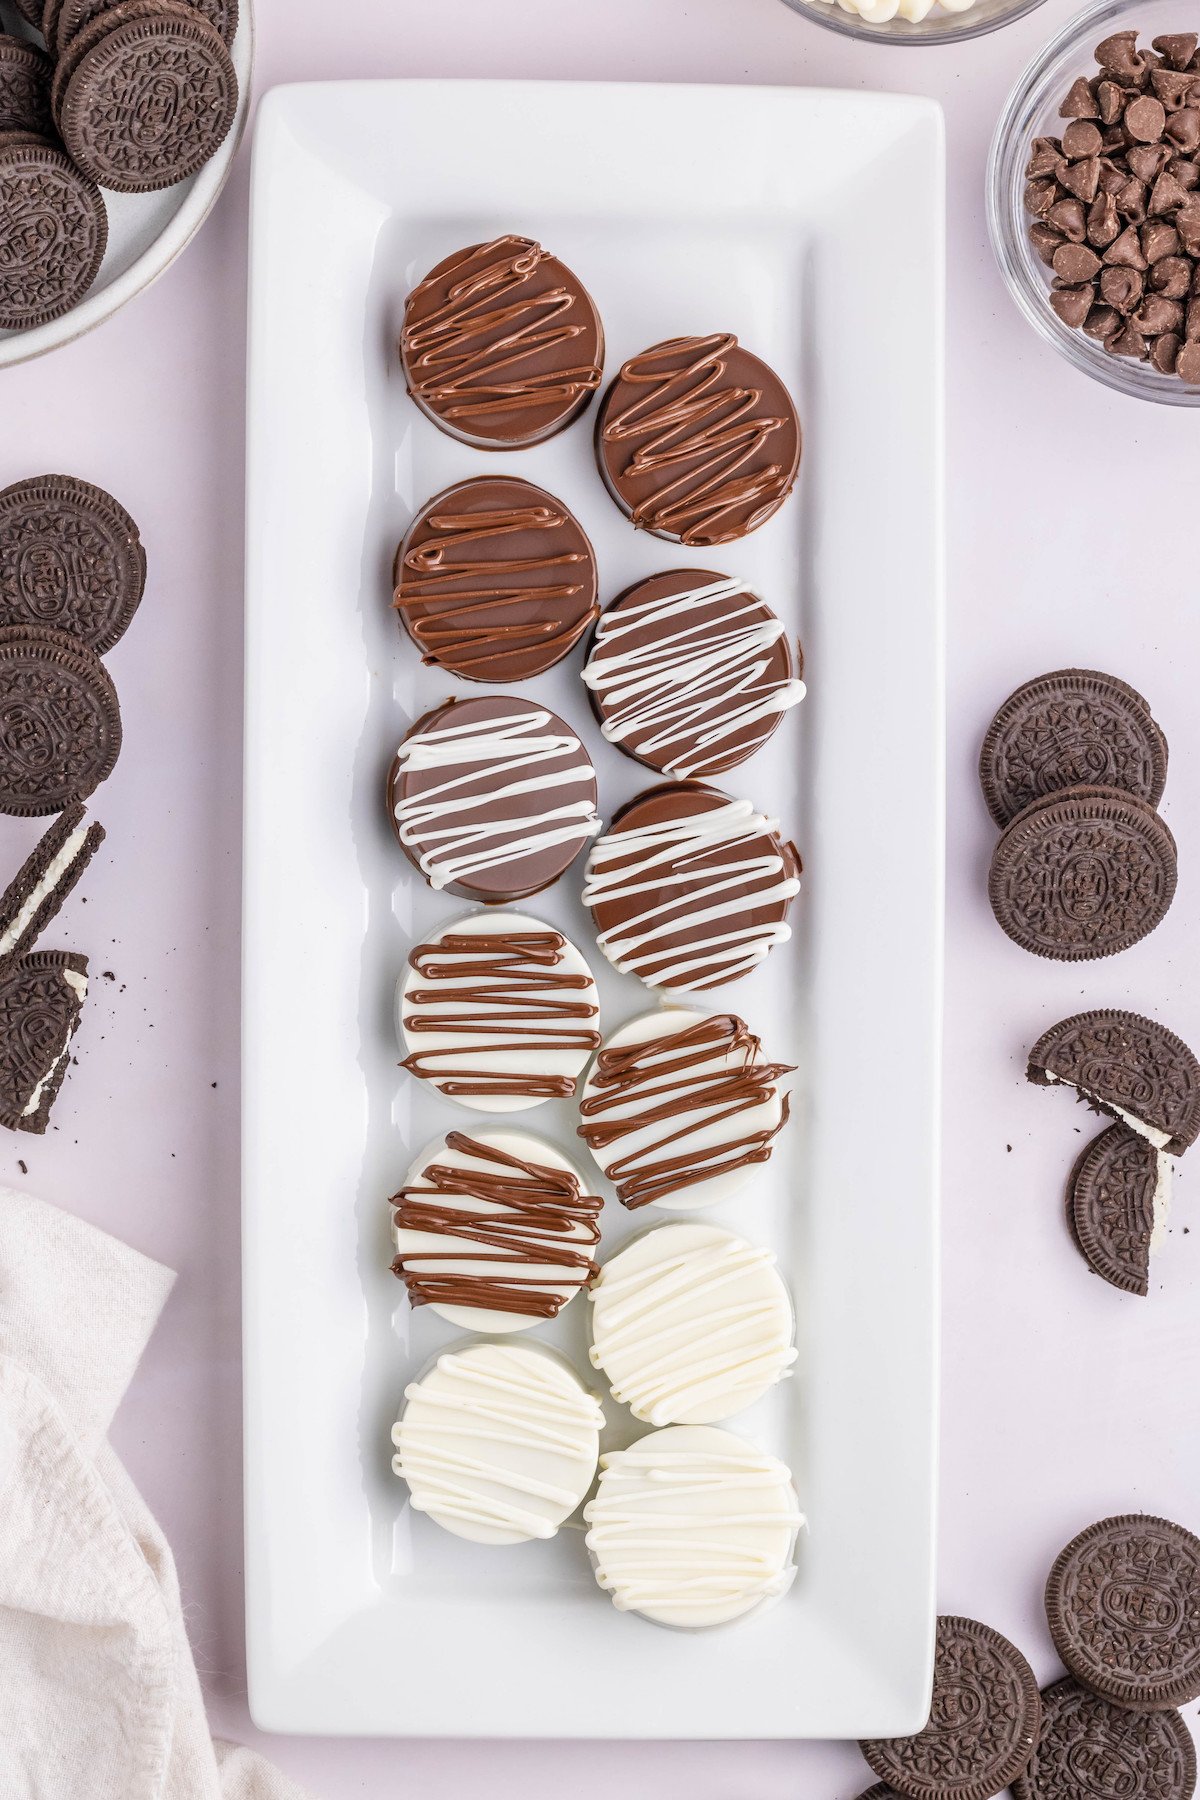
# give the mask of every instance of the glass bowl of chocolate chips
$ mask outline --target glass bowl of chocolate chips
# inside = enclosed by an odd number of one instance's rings
[[[988,223],[995,254],[1011,292],[1030,323],[1075,365],[1120,392],[1169,404],[1200,406],[1200,3],[1192,31],[1181,0],[1146,0],[1133,5],[1104,0],[1074,18],[1024,72],[1010,98],[993,139],[987,178]]]

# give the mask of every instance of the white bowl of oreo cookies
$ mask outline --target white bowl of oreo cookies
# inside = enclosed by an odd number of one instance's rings
[[[135,0],[116,9],[113,0],[0,0],[0,367],[26,360],[73,340],[104,321],[165,271],[196,234],[227,180],[247,116],[254,43],[253,0]]]

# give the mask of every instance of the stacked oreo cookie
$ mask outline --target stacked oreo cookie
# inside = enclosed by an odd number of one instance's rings
[[[453,1348],[409,1387],[391,1437],[413,1509],[460,1535],[495,1544],[551,1535],[596,1485],[583,1514],[595,1577],[619,1609],[693,1630],[751,1614],[788,1591],[801,1519],[788,1468],[722,1425],[787,1376],[797,1358],[791,1302],[770,1250],[681,1212],[731,1200],[767,1161],[788,1120],[787,1065],[770,1058],[743,1018],[683,1004],[750,973],[787,937],[801,862],[776,821],[707,783],[751,758],[803,695],[800,653],[770,606],[740,579],[707,567],[647,576],[604,607],[594,548],[576,517],[548,488],[490,470],[445,488],[417,510],[395,556],[393,601],[404,635],[426,664],[477,687],[432,707],[409,728],[390,765],[386,807],[402,852],[432,888],[480,904],[411,947],[396,999],[405,1070],[472,1112],[507,1116],[555,1099],[573,1103],[576,1132],[622,1207],[672,1215],[602,1261],[603,1200],[571,1154],[502,1118],[446,1133],[418,1155],[391,1201],[395,1272],[413,1305],[494,1340]],[[622,365],[599,405],[594,457],[606,491],[632,525],[691,549],[735,543],[774,515],[793,487],[800,458],[800,422],[779,378],[726,332],[658,344]],[[399,351],[411,400],[438,428],[469,448],[510,451],[545,442],[580,418],[601,387],[605,337],[597,308],[573,270],[528,238],[507,236],[449,255],[408,293]],[[601,1035],[598,988],[580,948],[517,906],[559,880],[586,854],[583,892],[603,955],[662,1001]],[[580,697],[605,739],[658,778],[602,827],[597,777],[585,734],[519,688],[582,650]],[[603,1414],[572,1368],[510,1338],[554,1319],[583,1292],[590,1297],[592,1367],[649,1432],[624,1450],[599,1453]],[[526,1434],[534,1398],[570,1425],[556,1464]],[[676,1502],[662,1517],[664,1482]]]
[[[40,33],[44,49],[26,37],[0,34],[0,328],[22,330],[50,322],[78,305],[100,272],[108,240],[108,219],[101,188],[134,195],[170,186],[195,174],[223,143],[236,115],[239,85],[228,47],[238,24],[238,0],[43,0],[18,0],[21,19]]]
[[[1046,1585],[1045,1602],[1050,1637],[1069,1674],[1039,1691],[1028,1661],[1005,1637],[972,1619],[939,1618],[930,1722],[913,1737],[863,1742],[861,1748],[873,1771],[883,1779],[860,1800],[989,1800],[1011,1784],[1012,1800],[1100,1800],[1101,1796],[1128,1796],[1130,1800],[1193,1800],[1198,1767],[1190,1732],[1178,1708],[1200,1696],[1200,1539],[1177,1524],[1140,1513],[1103,1519],[1077,1535],[1056,1559]]]
[[[1166,783],[1168,742],[1142,696],[1118,678],[1092,670],[1067,669],[1039,677],[1016,690],[999,710],[985,736],[980,759],[980,779],[989,811],[1002,832],[992,857],[988,888],[993,913],[1010,938],[1033,954],[1064,961],[1094,960],[1121,952],[1141,940],[1161,922],[1173,900],[1177,878],[1176,844],[1157,810]]]
[[[116,764],[122,741],[120,709],[114,685],[100,657],[122,637],[142,597],[147,566],[136,525],[110,493],[78,479],[51,475],[18,482],[0,492],[0,812],[25,819],[60,814],[0,899],[0,1122],[12,1129],[43,1132],[68,1063],[68,1051],[86,992],[87,959],[73,953],[33,949],[104,838],[103,828],[86,822],[83,804]]]

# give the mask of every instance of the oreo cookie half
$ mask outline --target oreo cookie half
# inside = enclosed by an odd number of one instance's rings
[[[18,627],[0,630],[0,812],[21,816],[42,816],[86,798],[112,771],[121,747],[121,722],[116,690],[96,654],[58,632]]]
[[[1182,1040],[1156,1021],[1126,1010],[1108,1009],[1077,1014],[1057,1024],[1044,1033],[1030,1052],[1026,1077],[1036,1085],[1069,1085],[1093,1108],[1125,1124],[1157,1148],[1179,1155],[1200,1136],[1200,1061]]]
[[[5,220],[5,256],[0,265],[0,328],[23,330],[47,323],[70,311],[86,294],[98,274],[107,244],[108,224],[104,203],[95,184],[61,151],[33,138],[25,143],[8,142],[0,151],[0,219]]]
[[[1113,1286],[1143,1297],[1147,1296],[1150,1258],[1165,1220],[1169,1195],[1170,1163],[1152,1145],[1122,1124],[1112,1125],[1080,1153],[1068,1183],[1068,1219],[1077,1245],[1092,1270]]]
[[[1143,939],[1162,921],[1174,897],[1177,878],[1176,845],[1169,829],[1149,804],[1115,789],[1076,787],[1033,803],[1009,823],[996,845],[989,876],[989,899],[998,922],[1014,942],[1034,954],[1063,961],[1089,960],[1116,954]]]
[[[36,952],[18,960],[0,975],[0,1124],[14,1130],[43,1134],[68,1066],[71,1041],[78,1026],[87,987],[87,958],[68,952]]]
[[[233,125],[238,99],[237,75],[222,37],[194,8],[159,0],[148,6],[133,1],[85,27],[67,51],[64,83],[56,83],[58,120],[66,149],[82,169],[103,187],[122,192],[145,192],[167,187],[190,177],[212,157]]]
[[[43,836],[0,899],[0,972],[31,948],[56,915],[83,874],[106,834],[99,822],[86,823],[84,807],[78,805],[68,808]]]
[[[17,482],[0,493],[0,626],[26,625],[63,631],[100,654],[118,643],[137,609],[145,588],[146,558],[135,522],[109,492],[86,481],[59,475],[48,475]]]
[[[1045,1596],[1047,1618],[1055,1647],[1069,1671],[1088,1688],[1121,1707],[1155,1712],[1187,1703],[1200,1696],[1200,1539],[1173,1522],[1141,1513],[1104,1519],[1084,1530],[1058,1555],[1048,1579]]]
[[[1197,1776],[1196,1755],[1189,1729],[1174,1708],[1150,1714],[1117,1707],[1068,1678],[1042,1690],[1042,1730],[1030,1767],[1012,1783],[1013,1800],[1095,1800],[1107,1796],[1128,1796],[1130,1800],[1192,1800]]]
[[[1096,671],[1068,669],[1041,676],[1019,687],[1000,708],[985,737],[980,758],[980,780],[991,817],[1002,827],[1032,802],[1064,789],[1081,785],[1117,788],[1156,807],[1163,794],[1167,770],[1167,742],[1142,696],[1118,678]]]
[[[28,131],[44,136],[53,129],[50,107],[50,88],[53,66],[50,58],[35,46],[22,39],[0,34],[0,130]]]
[[[874,1772],[904,1800],[990,1800],[1029,1765],[1041,1722],[1037,1683],[1025,1658],[1005,1637],[970,1618],[942,1617],[938,1620],[935,1670],[930,1719],[924,1730],[908,1738],[862,1741],[859,1746]]]

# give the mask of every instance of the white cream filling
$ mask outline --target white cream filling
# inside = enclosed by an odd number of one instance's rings
[[[1165,1237],[1170,1209],[1172,1174],[1171,1160],[1160,1152],[1156,1158],[1156,1182],[1152,1204],[1152,1214],[1153,1222],[1149,1248],[1152,1255],[1160,1248]]]
[[[1161,1152],[1171,1140],[1171,1134],[1144,1121],[1113,1103],[1103,1099],[1093,1091],[1058,1076],[1048,1069],[1043,1069],[1041,1073],[1048,1084],[1069,1086],[1108,1114],[1124,1124]]]
[[[85,824],[70,835],[47,866],[42,876],[7,927],[0,934],[0,957],[8,954],[23,936],[42,904],[55,890],[78,857],[89,829]]]

